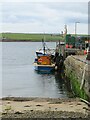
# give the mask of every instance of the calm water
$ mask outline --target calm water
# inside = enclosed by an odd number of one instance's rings
[[[65,80],[61,78],[60,73],[58,76],[57,73],[51,74],[39,74],[34,71],[33,60],[34,62],[35,55],[35,51],[42,47],[42,43],[38,42],[3,42],[2,45],[2,82],[2,91],[3,91],[2,95],[3,97],[7,96],[11,96],[28,97],[42,97],[59,98],[65,98],[70,97],[69,95],[69,91],[68,91],[64,81]],[[47,43],[48,47],[53,48],[55,48],[55,44],[54,42],[52,43]]]

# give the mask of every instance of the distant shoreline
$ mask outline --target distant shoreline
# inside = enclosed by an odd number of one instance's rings
[[[64,36],[63,38],[60,34],[30,34],[16,33],[4,33],[0,34],[0,40],[3,42],[41,42],[43,39],[47,42],[55,42],[60,40],[63,41],[64,40]]]
[[[7,39],[3,39],[1,40],[0,41],[1,42],[43,42],[40,40],[19,40]],[[59,40],[52,40],[54,41],[50,40],[52,41],[48,40],[44,40],[47,42],[57,42]]]

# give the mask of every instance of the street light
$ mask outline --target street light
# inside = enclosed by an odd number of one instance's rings
[[[75,22],[75,35],[76,37],[77,29],[77,23],[81,23],[79,22]]]

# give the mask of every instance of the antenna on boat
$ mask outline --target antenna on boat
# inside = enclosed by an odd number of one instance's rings
[[[46,40],[42,39],[43,46],[44,56],[45,54],[45,41]]]

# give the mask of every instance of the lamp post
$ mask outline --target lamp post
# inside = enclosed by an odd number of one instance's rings
[[[77,33],[77,23],[81,23],[79,22],[75,22],[75,37]]]

